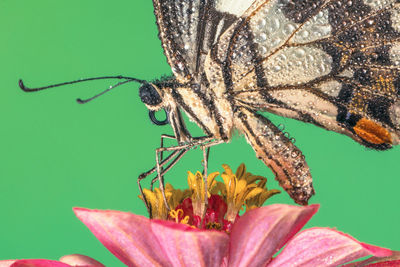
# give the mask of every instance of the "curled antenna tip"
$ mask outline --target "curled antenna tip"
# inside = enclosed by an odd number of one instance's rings
[[[77,98],[76,101],[78,104],[84,104],[88,101],[85,101],[79,98]]]
[[[18,86],[19,84],[20,89],[22,89],[24,91],[28,91],[23,82],[22,79],[19,79]]]

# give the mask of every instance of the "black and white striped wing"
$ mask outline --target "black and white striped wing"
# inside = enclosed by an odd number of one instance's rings
[[[387,149],[399,143],[400,125],[400,4],[394,0],[264,0],[255,2],[251,8],[229,29],[223,34],[211,53],[208,62],[207,75],[211,81],[220,82],[211,70],[220,67],[224,77],[223,82],[235,105],[242,106],[255,110],[264,110],[315,124],[323,128],[348,135],[365,146],[377,149]]]
[[[219,35],[225,31],[233,22],[245,12],[254,0],[243,0],[239,1],[235,0],[153,0],[155,13],[159,30],[159,34],[164,50],[165,54],[175,76],[179,82],[194,82],[199,83],[203,72],[204,60],[211,47],[216,41]],[[225,12],[230,9],[229,13]]]

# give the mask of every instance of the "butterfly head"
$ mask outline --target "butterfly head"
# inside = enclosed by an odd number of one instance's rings
[[[163,108],[163,100],[161,96],[162,95],[159,88],[155,85],[151,83],[143,83],[139,89],[139,95],[141,100],[146,106],[149,110],[157,111],[158,110],[162,108]]]
[[[139,89],[139,96],[142,102],[145,104],[149,111],[149,115],[150,119],[155,125],[159,125],[159,126],[168,124],[169,122],[168,113],[168,109],[165,104],[162,96],[164,95],[160,88],[156,85],[152,83],[144,82],[146,83],[142,83],[141,87]],[[158,120],[155,115],[155,112],[162,109],[164,109],[166,116],[165,120]]]

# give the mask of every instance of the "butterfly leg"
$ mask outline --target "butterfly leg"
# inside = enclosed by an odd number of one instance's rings
[[[168,147],[160,148],[156,149],[156,161],[157,179],[159,182],[159,186],[162,193],[167,210],[170,210],[165,194],[165,187],[164,182],[162,178],[160,165],[159,162],[159,154],[160,152],[169,151],[176,151],[178,150],[185,153],[190,149],[192,149],[198,146],[200,146],[200,147],[205,144],[212,143],[214,142],[209,142],[214,138],[206,136],[208,137],[202,137],[194,139],[193,141],[187,144],[170,147]],[[168,168],[168,170],[174,165],[176,164],[181,157],[177,158],[176,162],[175,159]]]
[[[164,148],[164,140],[167,139],[171,139],[176,140],[176,138],[175,136],[163,134],[162,136],[161,134],[161,141],[160,148]],[[161,170],[163,176],[163,174],[174,166],[179,160],[183,155],[178,158],[174,159],[174,160],[167,168],[169,169],[164,172]],[[154,183],[158,180],[158,178],[157,176],[153,178],[151,182],[150,190],[153,190]],[[194,142],[208,138],[206,137],[196,137],[192,139],[194,140]],[[160,151],[160,160],[162,163],[163,159],[163,152],[165,152],[166,151],[162,151],[161,153]],[[207,150],[207,158],[208,160],[209,152],[209,147]],[[175,154],[176,156],[176,153]]]
[[[159,183],[159,187],[161,191],[164,200],[164,204],[169,212],[170,208],[166,198],[165,191],[165,187],[164,182],[163,175],[175,165],[183,156],[190,149],[190,145],[185,145],[183,146],[160,148],[156,149],[156,163],[157,177],[153,180],[157,179]],[[170,151],[179,152],[178,156],[177,156],[165,170],[162,174],[161,169],[159,158],[159,153],[163,153],[165,151]]]
[[[203,147],[200,148],[202,148],[203,154],[203,172],[202,170],[203,177],[207,172],[207,164],[209,157],[211,147],[208,147],[203,149]],[[207,151],[203,151],[204,149]]]
[[[203,177],[207,172],[207,163],[209,158],[210,150],[211,146],[212,146],[215,144],[213,144],[210,146],[206,146],[202,146],[202,151],[204,147],[205,150],[206,148],[206,152],[203,152],[203,173],[202,171]],[[180,156],[180,154],[178,157],[174,159],[172,163],[169,165],[165,171],[162,171],[162,175],[163,175],[175,165],[180,159],[184,155]],[[158,179],[157,175],[156,177],[153,178],[151,182],[151,191],[153,188],[154,183],[158,180]],[[185,154],[186,152],[188,150],[185,150]],[[161,159],[162,155],[162,153],[160,157]]]
[[[176,137],[171,135],[163,134],[161,136],[160,147],[163,148],[164,146],[164,141],[165,139],[169,139],[176,140]],[[154,177],[151,182],[150,189],[152,192],[155,181],[157,181],[157,177]],[[161,152],[160,155],[160,161],[162,162],[164,158],[163,152]],[[161,172],[163,172],[163,168],[161,166]],[[162,174],[162,178],[163,180],[163,176]]]
[[[169,147],[161,147],[156,150],[156,166],[148,171],[143,173],[139,176],[137,181],[140,192],[150,216],[151,216],[151,208],[143,192],[143,189],[141,185],[141,181],[150,175],[157,171],[157,177],[153,178],[151,183],[153,184],[157,181],[159,181],[161,191],[167,208],[169,209],[169,205],[167,205],[167,201],[165,195],[165,191],[163,177],[182,157],[186,154],[188,150],[201,145],[202,144],[211,141],[213,137],[200,137],[194,138],[192,142],[187,144]],[[165,152],[170,151],[172,152],[166,158],[161,160],[161,153]],[[162,138],[165,139],[165,138],[174,139],[174,137],[172,136],[163,135]],[[170,162],[167,167],[163,168],[168,162]],[[164,143],[162,140],[162,146]]]
[[[164,157],[163,152],[161,152],[160,156],[160,160],[161,174],[163,180],[163,175],[175,165],[183,156],[187,151],[186,150],[182,151],[181,151],[175,150],[177,151],[173,151],[164,161]],[[141,181],[156,171],[156,166],[144,173],[143,173],[138,177],[138,181],[137,181],[140,193],[147,209],[149,214],[151,215],[151,208],[143,192],[142,186],[141,185]],[[171,135],[163,134],[162,134],[160,139],[160,147],[163,148],[164,146],[164,140],[167,139],[171,139],[176,140],[176,137]],[[150,190],[153,191],[153,186],[156,181],[157,181],[158,177],[157,175],[156,177],[152,179],[151,183]],[[166,168],[167,169],[163,169],[163,166],[169,162],[172,161]]]
[[[172,160],[172,164],[171,162],[166,168],[162,170],[162,177],[169,169],[173,168],[172,167],[187,151],[185,150],[181,151],[178,150],[174,151],[164,159],[158,164],[162,167]],[[141,181],[156,171],[156,167],[153,167],[153,168],[146,172],[141,174],[138,178],[137,181],[139,189],[140,192],[146,207],[150,215],[151,215],[151,209],[149,204],[143,192],[143,189],[141,185]],[[157,179],[157,178],[158,177],[154,178]]]
[[[213,140],[215,141],[208,142],[201,145],[200,146],[201,149],[203,153],[203,165],[204,163],[203,178],[204,182],[205,196],[204,196],[206,208],[208,205],[208,180],[207,182],[208,174],[208,161],[210,150],[211,147],[222,143],[225,141],[221,140]],[[203,210],[206,211],[206,209]],[[204,217],[203,215],[202,218]]]

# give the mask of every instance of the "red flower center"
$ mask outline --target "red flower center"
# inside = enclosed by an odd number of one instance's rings
[[[179,223],[183,223],[197,228],[222,231],[229,233],[234,222],[229,221],[224,219],[227,212],[227,204],[220,195],[212,194],[208,199],[208,206],[205,213],[203,221],[200,216],[194,214],[192,202],[191,198],[187,198],[182,201],[173,211],[168,214],[168,220],[174,221]],[[240,217],[238,214],[236,219]]]

